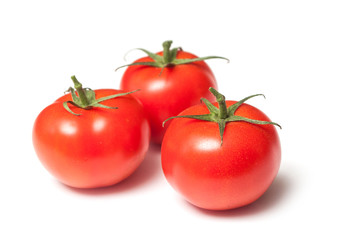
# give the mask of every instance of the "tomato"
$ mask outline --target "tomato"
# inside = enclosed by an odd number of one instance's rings
[[[220,103],[209,104],[208,106],[201,104],[188,108],[179,114],[178,118],[173,119],[168,128],[163,141],[161,151],[162,169],[167,180],[174,189],[184,196],[187,201],[201,208],[213,210],[223,210],[237,208],[252,203],[266,191],[276,176],[280,166],[281,154],[280,141],[274,125],[266,115],[258,109],[250,105],[243,103],[235,110],[234,114],[225,125],[222,137],[222,124],[217,124],[209,113],[213,106],[218,107]],[[229,109],[236,101],[224,101],[223,105]],[[234,121],[241,116],[251,122],[243,121]],[[206,114],[207,121],[199,120]],[[191,119],[191,115],[198,119]]]
[[[141,163],[149,146],[150,134],[150,128],[141,104],[138,100],[130,95],[126,95],[106,100],[100,103],[109,107],[117,107],[117,109],[94,107],[90,109],[84,109],[73,106],[66,102],[72,100],[71,94],[67,94],[48,106],[38,115],[33,128],[33,144],[38,157],[45,168],[61,182],[67,185],[78,188],[93,188],[113,185],[128,177]],[[98,99],[110,95],[124,93],[124,90],[106,89],[94,90],[95,95]],[[64,109],[63,102],[69,105],[69,110],[80,116],[76,116]]]
[[[177,48],[170,50],[171,40],[163,44],[164,50],[155,54],[150,53],[146,50],[140,49],[146,52],[149,56],[138,59],[126,69],[121,80],[120,88],[129,91],[135,89],[142,89],[134,94],[143,104],[151,126],[151,137],[153,142],[160,144],[167,129],[162,127],[162,123],[165,119],[178,114],[186,108],[199,103],[200,97],[206,97],[212,99],[213,97],[208,90],[209,87],[217,88],[217,84],[214,75],[208,65],[202,60],[194,61],[194,59],[207,59],[209,58],[199,58],[195,55]],[[170,58],[169,55],[173,55],[173,59],[165,60]],[[208,57],[210,58],[222,58],[220,57]]]

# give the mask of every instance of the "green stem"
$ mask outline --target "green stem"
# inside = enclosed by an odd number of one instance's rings
[[[163,53],[164,63],[167,64],[171,63],[172,59],[171,60],[170,47],[172,43],[172,41],[165,41],[163,44]]]
[[[153,53],[145,49],[141,48],[137,48],[137,49],[142,51],[148,55],[154,62],[153,61],[149,62],[136,62],[129,64],[124,65],[117,68],[116,67],[116,71],[120,68],[129,66],[140,65],[155,67],[163,69],[161,71],[165,68],[169,67],[173,67],[177,65],[189,64],[194,62],[207,60],[208,59],[216,59],[214,58],[223,59],[229,61],[227,58],[217,56],[213,56],[190,58],[177,58],[177,54],[179,50],[183,51],[180,47],[174,48],[171,49],[172,41],[170,40],[168,41],[163,42],[162,47],[163,45],[163,56],[161,56],[155,53]]]
[[[69,108],[68,104],[72,104],[76,107],[88,110],[93,109],[91,108],[95,107],[110,109],[117,109],[117,107],[112,107],[101,104],[101,102],[111,99],[123,96],[137,91],[140,89],[129,92],[121,93],[105,96],[101,98],[97,99],[96,98],[95,92],[89,88],[83,88],[81,83],[77,80],[75,76],[71,76],[71,78],[74,84],[74,88],[70,87],[67,91],[71,93],[72,100],[63,102],[63,107],[69,112],[74,115],[79,116],[80,114],[75,113]]]
[[[226,119],[228,116],[227,112],[227,108],[225,98],[226,97],[218,92],[218,91],[211,87],[210,89],[209,89],[212,94],[216,97],[216,101],[218,102],[219,108],[219,115],[220,119]]]
[[[85,93],[84,89],[82,88],[82,84],[77,80],[75,76],[71,76],[71,78],[74,84],[74,88],[75,88],[79,96],[81,102],[84,106],[88,106],[89,104],[88,100]]]
[[[232,105],[227,109],[225,98],[226,97],[218,92],[218,91],[211,87],[209,89],[211,93],[215,96],[219,106],[218,109],[211,103],[206,99],[202,98],[201,100],[205,103],[210,113],[202,115],[180,115],[171,117],[167,119],[162,123],[164,127],[164,123],[171,119],[178,118],[188,118],[206,121],[213,122],[218,124],[219,131],[221,139],[221,147],[223,143],[223,137],[226,125],[229,122],[247,122],[251,124],[262,124],[260,125],[268,124],[275,125],[281,128],[281,126],[274,122],[251,119],[236,115],[234,115],[235,111],[247,100],[253,97],[258,96],[265,96],[262,94],[256,94],[245,98],[237,102]]]

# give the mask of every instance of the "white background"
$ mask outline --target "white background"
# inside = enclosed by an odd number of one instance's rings
[[[326,239],[330,237],[337,239],[360,239],[360,182],[361,156],[360,152],[361,116],[360,110],[361,48],[361,1],[304,0],[300,1],[119,1],[0,1],[0,59],[1,103],[0,134],[1,138],[0,185],[0,239],[233,239]],[[61,95],[71,84],[70,76],[74,74],[87,88],[118,88],[123,71],[114,72],[115,68],[144,55],[139,52],[130,52],[127,62],[122,58],[128,50],[140,47],[160,52],[162,42],[171,39],[178,46],[199,56],[218,55],[230,58],[230,63],[220,60],[208,60],[218,81],[220,91],[229,99],[236,100],[255,93],[264,93],[268,99],[254,98],[248,102],[261,109],[274,121],[279,122],[283,128],[279,133],[282,145],[282,163],[278,176],[268,191],[254,204],[231,211],[217,212],[201,210],[187,203],[168,185],[161,172],[159,148],[152,146],[144,162],[132,176],[114,187],[91,190],[76,190],[58,183],[40,164],[33,149],[31,137],[34,120],[41,110]]]

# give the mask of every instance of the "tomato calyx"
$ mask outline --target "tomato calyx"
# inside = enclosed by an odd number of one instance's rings
[[[171,48],[172,42],[170,39],[169,41],[167,41],[163,42],[163,56],[161,56],[155,53],[153,53],[147,50],[142,48],[137,48],[132,50],[138,50],[142,51],[148,55],[154,62],[136,62],[118,67],[115,71],[119,69],[124,67],[138,65],[156,67],[161,68],[162,70],[167,67],[172,67],[178,65],[187,64],[198,61],[203,61],[209,59],[215,59],[215,58],[227,60],[229,63],[229,59],[223,57],[217,56],[210,56],[197,58],[185,59],[178,59],[176,58],[178,51],[183,51],[181,47]]]
[[[216,98],[219,108],[215,106],[208,100],[202,97],[201,100],[206,106],[210,113],[202,115],[188,115],[174,116],[167,119],[163,122],[163,126],[168,121],[175,118],[188,118],[206,121],[214,122],[218,124],[221,141],[221,146],[223,143],[223,138],[225,127],[228,122],[236,122],[240,121],[247,122],[253,124],[258,124],[262,125],[269,124],[277,126],[281,129],[282,127],[278,124],[274,122],[251,119],[245,117],[239,116],[234,114],[237,109],[246,101],[251,98],[258,96],[266,97],[262,94],[257,94],[249,96],[239,101],[232,105],[227,108],[225,98],[226,97],[218,92],[218,91],[211,87],[209,90]]]
[[[88,88],[83,88],[81,83],[77,80],[75,76],[71,76],[71,78],[74,84],[74,89],[73,87],[69,87],[69,89],[65,92],[70,92],[72,97],[72,101],[67,101],[63,102],[63,106],[67,111],[76,116],[82,115],[80,114],[75,113],[70,109],[68,104],[71,104],[79,108],[85,109],[88,110],[94,107],[97,107],[111,109],[117,109],[117,107],[112,107],[101,104],[100,103],[100,102],[125,95],[138,91],[140,89],[129,92],[112,95],[96,99],[95,93],[92,89]]]

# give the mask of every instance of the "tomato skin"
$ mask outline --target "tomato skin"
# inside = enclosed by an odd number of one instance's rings
[[[128,91],[136,89],[142,89],[134,94],[143,104],[151,126],[151,136],[153,143],[161,144],[166,128],[162,128],[163,121],[172,116],[175,116],[185,109],[200,102],[199,98],[203,97],[212,101],[216,98],[208,91],[209,87],[217,88],[217,84],[214,76],[208,65],[203,61],[200,61],[192,63],[164,68],[161,74],[161,68],[146,66],[129,66],[122,76],[120,88]],[[184,51],[178,51],[176,59],[183,59],[196,58],[197,56]],[[146,62],[153,61],[150,57],[144,57],[134,62]],[[161,51],[157,55],[163,55]]]
[[[47,170],[61,182],[67,185],[78,188],[93,188],[109,186],[117,183],[129,176],[141,163],[149,146],[150,134],[150,127],[140,102],[130,95],[123,96],[101,102],[102,104],[113,107],[118,107],[118,109],[94,108],[86,110],[69,105],[72,111],[82,115],[76,116],[63,109],[63,102],[71,100],[71,95],[67,94],[57,100],[46,108],[38,115],[33,128],[33,144],[36,152],[41,162]],[[95,90],[96,97],[99,98],[125,92],[121,90],[107,89]]]
[[[279,169],[281,158],[281,149],[278,135],[273,125],[259,125],[243,122],[230,122],[226,124],[222,147],[217,123],[185,118],[177,118],[172,120],[163,140],[161,151],[162,167],[165,177],[172,187],[182,195],[192,204],[201,208],[212,210],[225,210],[240,207],[252,203],[262,195],[272,183]],[[259,120],[270,121],[268,117],[258,109],[248,104],[243,104],[236,110],[235,115]],[[178,115],[196,115],[209,113],[205,105],[196,105],[185,110]],[[226,101],[227,107],[235,103],[234,101]],[[213,104],[218,107],[217,103]]]

